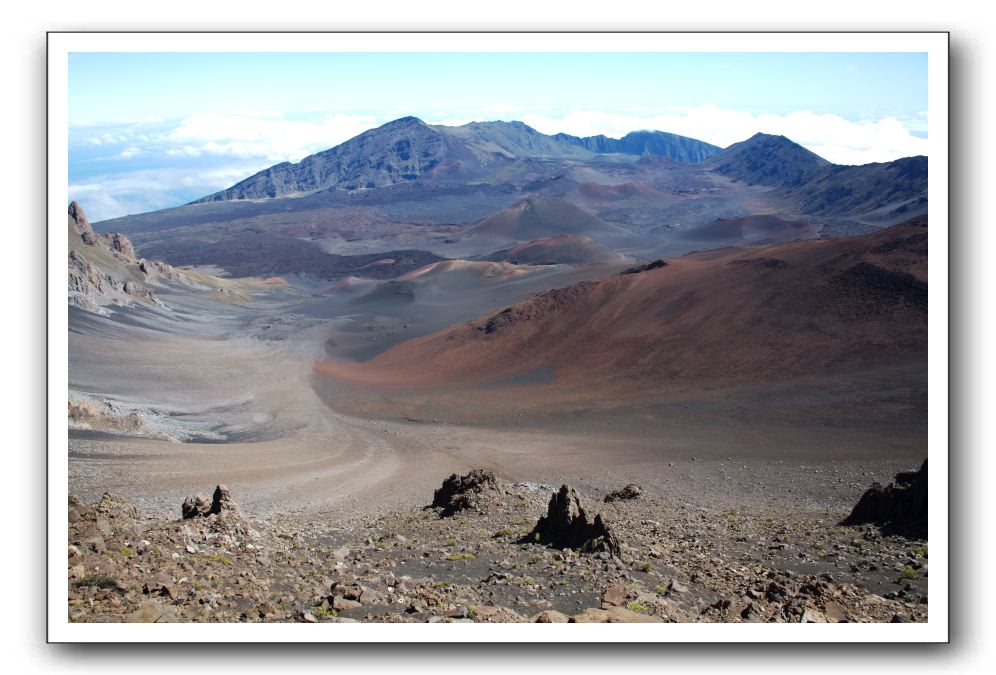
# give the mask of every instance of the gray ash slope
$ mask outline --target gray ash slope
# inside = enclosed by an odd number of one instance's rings
[[[693,139],[660,132],[640,132],[617,140],[601,137],[579,138],[563,134],[545,135],[520,122],[476,122],[461,126],[428,125],[416,117],[405,117],[370,130],[333,148],[307,157],[297,163],[281,163],[254,175],[227,189],[204,198],[200,202],[271,198],[332,188],[351,189],[376,188],[419,179],[466,180],[484,175],[490,169],[521,157],[548,157],[589,159],[596,153],[655,154],[681,161],[697,160],[719,151],[716,147]]]

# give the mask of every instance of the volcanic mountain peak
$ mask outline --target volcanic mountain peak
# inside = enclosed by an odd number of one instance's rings
[[[717,172],[733,179],[775,187],[791,187],[801,185],[811,180],[833,165],[825,159],[783,136],[758,133],[747,140],[734,144],[705,161]]]
[[[686,162],[696,162],[718,151],[716,147],[696,140],[662,132],[635,132],[621,139],[611,139],[601,136],[583,139],[565,134],[551,136],[540,132],[520,121],[495,121],[473,122],[459,126],[429,125],[417,117],[407,116],[366,131],[332,148],[309,156],[296,163],[283,162],[258,173],[225,190],[203,198],[194,203],[266,199],[277,197],[305,195],[328,189],[356,190],[382,187],[429,178],[441,181],[480,179],[508,161],[532,158],[589,159],[598,153],[617,153],[641,156],[648,153]]]
[[[367,131],[333,148],[306,157],[297,163],[281,163],[256,174],[227,189],[204,198],[200,202],[269,198],[298,194],[305,194],[328,188],[344,188],[351,189],[380,187],[419,178],[438,166],[454,152],[448,138],[416,117],[404,117]]]

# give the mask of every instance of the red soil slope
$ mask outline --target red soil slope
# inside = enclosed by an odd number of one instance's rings
[[[761,248],[713,250],[670,260],[666,266],[641,273],[609,277],[546,292],[496,314],[400,344],[367,363],[319,362],[315,370],[355,383],[406,387],[488,382],[541,367],[554,370],[553,387],[625,389],[630,392],[654,390],[674,381],[713,385],[831,372],[923,357],[927,342],[927,220],[921,220],[862,237],[801,241]]]

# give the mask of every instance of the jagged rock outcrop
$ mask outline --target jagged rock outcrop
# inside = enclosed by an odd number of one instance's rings
[[[124,235],[119,233],[114,233],[110,235],[110,241],[112,249],[123,255],[125,257],[131,259],[135,259],[135,250],[133,245],[129,239]]]
[[[657,259],[653,261],[634,267],[626,269],[618,274],[621,276],[633,274],[637,274],[661,268],[667,266],[667,262],[661,259]]]
[[[232,498],[229,489],[224,485],[218,485],[213,495],[211,510],[211,514],[216,515],[224,515],[241,516],[241,512]]]
[[[553,495],[549,503],[547,515],[540,518],[532,531],[527,537],[526,541],[546,544],[562,549],[568,548],[584,552],[607,552],[617,557],[620,552],[618,544],[599,513],[590,520],[580,501],[578,494],[573,487],[563,485],[558,492]]]
[[[186,498],[180,507],[183,519],[212,516],[242,518],[242,513],[232,498],[229,489],[224,485],[218,485],[213,493],[213,497],[210,502],[203,495],[193,495]]]
[[[488,493],[497,494],[501,490],[497,477],[493,472],[482,469],[474,469],[464,476],[459,476],[455,473],[445,480],[440,488],[435,491],[431,508],[442,508],[441,516],[445,517],[450,516],[459,511],[467,509],[481,508],[484,504]]]
[[[98,313],[107,313],[103,306],[129,304],[136,300],[163,307],[163,303],[158,298],[142,281],[183,280],[180,274],[165,262],[152,262],[137,258],[133,243],[121,233],[97,235],[94,231],[80,205],[74,201],[69,205],[68,216],[70,246],[68,264],[68,297],[69,303],[87,311]]]
[[[927,460],[925,460],[918,471],[898,473],[892,483],[884,487],[876,482],[862,496],[848,517],[840,524],[847,525],[874,523],[885,526],[890,531],[912,537],[927,538],[928,497],[927,488]]]
[[[78,202],[74,201],[70,203],[68,211],[68,220],[69,224],[74,230],[78,234],[84,237],[84,242],[90,245],[96,243],[96,236],[86,216]],[[86,241],[86,235],[90,235],[91,241]]]
[[[608,494],[603,500],[607,503],[618,501],[637,499],[642,496],[643,492],[642,488],[635,484],[628,484],[623,488]]]

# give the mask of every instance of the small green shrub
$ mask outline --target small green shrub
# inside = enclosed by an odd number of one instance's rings
[[[337,616],[337,610],[329,608],[323,605],[319,605],[314,608],[313,614],[316,618],[320,620],[328,618]]]
[[[233,561],[228,556],[218,553],[213,553],[206,556],[209,561],[210,561],[219,563],[226,566],[233,566]]]
[[[468,559],[475,559],[477,554],[461,552],[457,552],[449,555],[445,557],[445,560],[452,561]]]

